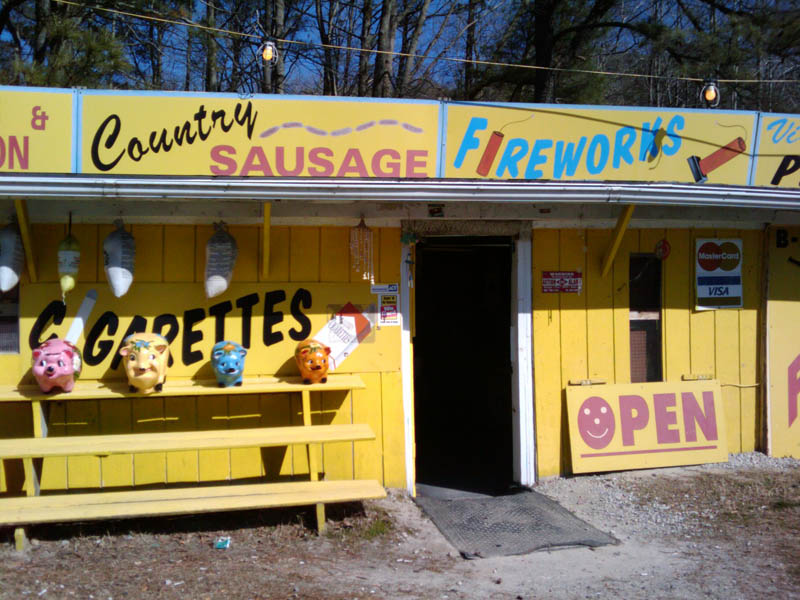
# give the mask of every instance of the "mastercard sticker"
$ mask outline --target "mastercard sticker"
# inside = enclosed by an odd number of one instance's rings
[[[743,304],[742,281],[742,239],[696,239],[696,259],[695,263],[697,300],[696,305],[698,310],[725,308],[741,308]]]

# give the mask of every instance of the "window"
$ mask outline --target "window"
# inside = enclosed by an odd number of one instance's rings
[[[661,261],[653,254],[632,254],[630,258],[629,276],[630,336],[630,362],[632,383],[656,381],[662,381],[661,320]]]

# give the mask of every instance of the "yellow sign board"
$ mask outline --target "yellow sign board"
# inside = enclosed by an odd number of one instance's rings
[[[573,473],[578,473],[658,467],[728,461],[724,411],[719,381],[697,381],[693,382],[670,382],[585,386],[571,386],[567,388],[567,402]]]
[[[81,173],[287,177],[354,177],[427,178],[436,176],[439,105],[432,102],[383,102],[307,99],[242,98],[213,95],[172,95],[83,94],[82,99]]]
[[[131,333],[143,331],[161,333],[169,340],[173,363],[169,368],[168,377],[214,379],[210,364],[211,347],[218,341],[227,340],[237,342],[248,348],[244,377],[264,375],[298,375],[293,353],[298,342],[323,332],[335,315],[344,309],[361,312],[358,338],[348,345],[346,357],[335,366],[337,372],[370,372],[399,370],[399,328],[377,328],[377,297],[371,294],[368,284],[273,283],[233,283],[224,294],[209,300],[204,297],[203,283],[134,283],[130,291],[120,298],[115,298],[107,284],[78,285],[67,297],[67,306],[62,305],[58,283],[30,284],[22,287],[20,306],[21,366],[20,380],[30,380],[31,347],[53,336],[66,338],[82,303],[90,289],[97,291],[97,299],[76,340],[83,357],[82,379],[107,380],[125,379],[119,349],[124,338]],[[332,334],[342,336],[348,333],[337,327]]]
[[[0,172],[39,173],[70,173],[73,169],[73,97],[72,92],[24,91],[2,88],[0,92]]]
[[[712,183],[747,185],[754,137],[755,114],[689,111],[661,109],[642,110],[498,105],[494,106],[452,104],[447,107],[447,124],[445,177],[577,181],[583,180]]]
[[[800,458],[800,287],[797,282],[800,275],[800,228],[772,228],[769,233],[769,271],[767,310],[768,400],[768,449],[771,456]]]
[[[756,160],[756,168],[754,186],[800,187],[800,117],[796,115],[785,115],[763,114],[760,119],[760,129],[758,153]]]

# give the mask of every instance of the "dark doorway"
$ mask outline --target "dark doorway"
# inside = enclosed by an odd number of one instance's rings
[[[512,415],[510,343],[512,240],[506,237],[425,238],[416,247],[414,366],[416,465],[417,482],[424,484],[496,495],[507,492],[513,481]]]
[[[662,381],[661,322],[661,261],[653,254],[631,254],[629,266],[630,338],[631,383]]]

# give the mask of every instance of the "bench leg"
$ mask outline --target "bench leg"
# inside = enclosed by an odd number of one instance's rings
[[[22,552],[26,550],[28,546],[28,540],[25,528],[21,527],[17,527],[14,532],[15,546],[17,551]]]
[[[319,467],[317,459],[317,454],[312,444],[306,444],[310,476],[311,481],[318,481]],[[302,390],[303,425],[310,426],[312,423],[311,419],[310,394],[309,390]],[[317,503],[316,508],[317,528],[319,534],[324,534],[326,530],[324,503]]]

